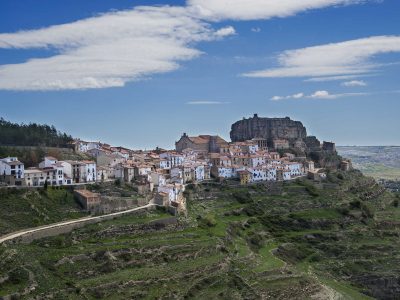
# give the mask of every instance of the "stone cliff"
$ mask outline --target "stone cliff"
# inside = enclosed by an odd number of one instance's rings
[[[259,138],[266,140],[268,147],[275,150],[292,152],[293,150],[297,156],[305,156],[311,159],[315,162],[317,167],[335,169],[339,168],[342,158],[337,154],[334,143],[330,142],[325,142],[321,143],[315,136],[307,136],[307,131],[301,122],[292,120],[288,117],[284,118],[260,118],[256,113],[252,118],[244,119],[235,123],[232,125],[230,135],[232,142],[239,142]],[[287,140],[286,144],[281,140]]]
[[[243,141],[255,138],[261,138],[266,139],[270,144],[275,139],[285,139],[292,143],[297,140],[303,140],[307,137],[307,133],[306,129],[300,121],[292,121],[289,117],[283,118],[260,118],[256,113],[253,118],[245,119],[237,122],[232,125],[230,135],[232,142]]]

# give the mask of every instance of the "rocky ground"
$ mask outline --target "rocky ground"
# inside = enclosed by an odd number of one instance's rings
[[[246,187],[236,187],[214,183],[187,187],[188,216],[176,218],[162,211],[146,212],[88,226],[65,235],[40,240],[28,245],[1,245],[0,250],[0,295],[34,299],[259,299],[367,299],[371,297],[382,299],[395,299],[400,293],[400,209],[395,205],[399,198],[383,189],[372,181],[355,171],[350,173],[329,173],[327,182],[319,185],[305,179],[291,183],[263,184]]]

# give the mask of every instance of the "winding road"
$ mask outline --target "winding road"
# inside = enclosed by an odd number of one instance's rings
[[[23,236],[29,234],[49,229],[56,228],[61,228],[73,224],[77,224],[86,222],[90,220],[91,221],[99,220],[100,221],[104,220],[108,220],[113,217],[116,217],[131,213],[140,210],[148,208],[155,206],[160,206],[156,204],[150,203],[149,204],[131,209],[126,210],[109,214],[99,216],[87,217],[77,219],[73,220],[60,222],[42,226],[31,228],[26,229],[11,233],[0,237],[0,244]]]

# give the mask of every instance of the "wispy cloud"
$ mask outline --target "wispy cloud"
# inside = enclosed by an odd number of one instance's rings
[[[337,43],[286,51],[282,53],[278,56],[278,61],[279,67],[275,68],[250,72],[243,75],[249,77],[264,77],[268,78],[289,77],[307,77],[352,76],[369,73],[378,69],[383,66],[371,61],[373,57],[379,54],[394,52],[400,52],[400,36],[376,36],[372,37]]]
[[[356,75],[346,75],[334,76],[320,77],[316,77],[305,79],[304,82],[323,82],[334,81],[347,80],[356,79],[362,77],[370,77],[378,75],[376,74],[358,74]]]
[[[363,96],[369,95],[369,93],[342,93],[332,94],[329,92],[325,90],[320,90],[308,95],[307,95],[303,93],[299,93],[287,96],[274,96],[269,100],[276,101],[286,100],[293,99],[334,99],[346,97]]]
[[[356,4],[364,1],[358,0],[293,0],[277,1],[255,0],[188,0],[185,6],[139,6],[130,10],[113,12],[67,24],[52,26],[40,29],[0,34],[0,48],[15,49],[26,49],[37,48],[56,51],[55,55],[45,58],[33,58],[23,63],[0,65],[0,89],[13,90],[55,90],[121,87],[130,82],[143,79],[155,74],[168,72],[178,69],[183,61],[194,59],[203,53],[194,47],[199,42],[218,40],[237,33],[232,26],[218,28],[211,22],[225,20],[244,20],[267,19],[274,17],[288,17],[304,11],[339,5]],[[319,76],[325,72],[314,72]]]
[[[255,28],[251,28],[251,31],[255,33],[257,33],[261,32],[261,28],[257,27],[253,27]]]
[[[342,83],[341,85],[347,87],[356,87],[367,86],[367,83],[365,81],[359,80],[354,80],[350,81],[347,81]]]
[[[214,101],[205,101],[201,100],[199,101],[190,101],[185,104],[190,105],[221,105],[230,104],[230,102]]]
[[[360,0],[281,0],[279,1],[263,0],[193,0],[188,0],[188,4],[197,10],[197,14],[206,19],[214,21],[223,20],[249,20],[268,19],[276,17],[288,17],[305,11],[333,6],[341,5],[358,4],[366,1]]]
[[[202,52],[192,47],[196,43],[202,41],[213,41],[235,33],[234,28],[230,27],[215,30],[208,24],[196,18],[184,7],[138,7],[132,10],[110,13],[68,24],[48,27],[43,29],[6,34],[0,34],[0,48],[19,48],[23,49],[32,48],[55,49],[58,54],[48,58],[32,59],[20,64],[13,64],[0,66],[0,89],[17,90],[52,90],[120,87],[131,81],[139,80],[153,74],[168,72],[178,69],[180,62],[198,57]]]

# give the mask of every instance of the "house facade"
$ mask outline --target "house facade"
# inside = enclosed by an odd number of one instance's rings
[[[4,182],[9,185],[16,185],[18,186],[23,185],[24,181],[25,168],[23,163],[19,161],[17,157],[8,157],[6,158],[0,159],[0,181]]]

